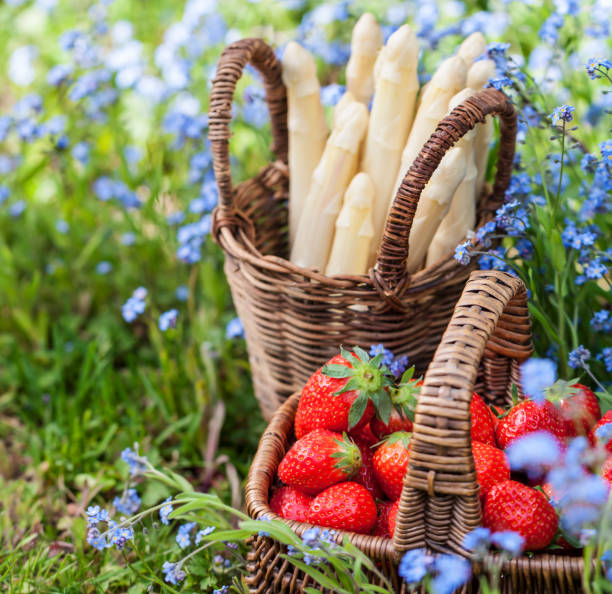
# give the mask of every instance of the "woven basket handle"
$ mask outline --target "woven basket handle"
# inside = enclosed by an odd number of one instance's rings
[[[426,374],[416,409],[409,464],[404,480],[394,538],[394,547],[397,555],[413,548],[426,546],[436,550],[461,551],[462,537],[480,524],[481,512],[471,447],[470,403],[481,359],[506,357],[521,362],[532,354],[531,331],[525,286],[518,278],[499,271],[473,271],[468,281]]]
[[[493,193],[489,206],[493,210],[502,203],[505,192],[509,184],[513,165],[517,128],[516,113],[509,99],[503,92],[489,88],[472,95],[452,110],[438,125],[410,167],[402,182],[393,201],[387,220],[377,260],[377,274],[389,288],[402,284],[407,275],[406,266],[408,255],[408,240],[413,220],[421,193],[433,174],[445,154],[452,146],[478,123],[483,122],[486,115],[492,115],[500,118],[501,137]]]
[[[271,48],[261,38],[247,38],[227,46],[220,57],[210,97],[209,112],[209,130],[208,137],[211,143],[214,171],[219,191],[219,208],[223,216],[231,216],[234,212],[229,152],[230,124],[232,117],[232,108],[236,85],[247,63],[251,63],[263,76],[265,93],[270,116],[273,143],[271,149],[280,161],[286,164],[288,148],[287,112],[286,90],[281,77],[281,65]]]

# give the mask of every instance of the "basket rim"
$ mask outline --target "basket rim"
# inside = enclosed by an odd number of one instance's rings
[[[282,256],[263,254],[256,248],[247,231],[242,225],[219,225],[220,210],[217,206],[213,212],[213,226],[216,230],[215,240],[229,256],[271,273],[290,275],[296,287],[301,282],[307,284],[314,282],[332,290],[343,291],[354,290],[360,293],[376,290],[384,299],[395,296],[399,299],[416,297],[434,288],[438,289],[453,283],[460,277],[466,277],[477,266],[473,262],[464,267],[449,254],[437,262],[412,274],[406,274],[406,282],[391,288],[383,284],[375,266],[369,269],[368,274],[360,275],[338,275],[328,276],[314,268],[298,266]],[[482,199],[478,210],[480,217],[476,226],[476,230],[493,219],[492,211],[487,207],[493,195],[488,191],[486,196]],[[256,179],[271,166],[267,165],[254,177],[240,183],[234,188],[235,192],[252,180]]]

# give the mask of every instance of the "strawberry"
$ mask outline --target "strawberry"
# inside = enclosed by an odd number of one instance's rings
[[[497,405],[491,405],[490,410],[495,430],[496,430],[499,422],[501,418],[506,415],[507,411],[503,408]]]
[[[555,435],[563,444],[565,436],[563,420],[559,411],[552,403],[547,401],[540,405],[529,398],[514,406],[504,418],[500,419],[496,432],[497,445],[503,450],[517,438],[539,430],[546,430]]]
[[[361,458],[362,462],[357,473],[353,478],[354,482],[361,484],[368,490],[375,499],[382,499],[383,495],[382,489],[378,484],[374,473],[373,462],[374,452],[367,444],[357,441],[358,446],[361,454]]]
[[[378,513],[377,520],[372,533],[375,536],[380,536],[389,537],[389,514],[394,504],[394,503],[387,501],[382,501],[378,503]]]
[[[601,468],[600,474],[609,485],[612,486],[612,457],[611,455],[604,463]]]
[[[295,442],[279,464],[278,471],[279,478],[285,483],[301,490],[307,494],[314,495],[333,484],[350,478],[357,472],[361,464],[361,455],[357,445],[344,436],[325,429],[316,429]]]
[[[354,428],[348,432],[350,438],[351,438],[356,442],[365,444],[369,446],[376,444],[379,440],[373,432],[371,428],[371,422],[363,426]]]
[[[417,397],[423,383],[421,380],[413,380],[414,365],[403,374],[400,385],[391,391],[391,402],[393,406],[390,415],[389,420],[386,424],[378,417],[373,418],[371,422],[372,431],[376,434],[379,440],[386,436],[398,431],[412,432],[415,409],[416,409]]]
[[[375,525],[377,517],[377,510],[375,501],[365,487],[355,482],[343,482],[329,487],[317,495],[311,503],[308,515],[308,521],[316,525],[365,534],[369,534]]]
[[[370,359],[369,355],[358,347],[354,347],[354,354],[342,349],[340,354],[331,359],[308,379],[302,391],[295,418],[295,434],[298,439],[317,428],[323,428],[341,432],[365,426],[375,414],[374,404],[380,407],[383,417],[387,417],[391,407],[387,388],[392,384],[388,369],[381,365],[382,354]]]
[[[385,439],[375,452],[373,462],[375,476],[379,484],[389,499],[396,500],[400,497],[403,485],[403,481],[408,465],[411,434],[406,432],[396,432],[385,438]]]
[[[389,512],[388,521],[388,529],[390,537],[393,538],[395,529],[397,515],[399,507],[399,499],[393,503],[393,504]]]
[[[487,444],[491,446],[496,446],[495,435],[495,426],[492,413],[483,400],[476,392],[473,392],[470,405],[471,425],[471,432],[472,440]]]
[[[581,384],[574,384],[570,387],[578,389],[575,393],[565,398],[559,400],[561,408],[561,414],[564,420],[564,426],[565,432],[568,437],[575,437],[578,435],[587,435],[592,428],[601,418],[601,411],[598,399],[592,391],[587,387]]]
[[[612,431],[602,430],[601,428],[608,424],[612,423],[612,410],[605,413],[601,419],[595,424],[589,433],[588,436],[589,441],[593,447],[599,444],[605,447],[608,452],[612,454],[612,440],[607,437],[612,434]]]
[[[306,522],[309,508],[312,501],[312,497],[290,486],[282,486],[274,492],[270,501],[270,507],[271,511],[286,519],[302,522]]]
[[[490,489],[496,484],[510,479],[510,470],[507,458],[503,451],[499,449],[484,443],[472,441],[472,449],[477,477],[478,482],[480,486],[480,497],[481,503],[484,503],[485,498]]]
[[[522,535],[525,540],[525,550],[532,551],[542,549],[549,545],[555,536],[558,525],[558,518],[556,512],[543,493],[516,481],[507,480],[492,487],[485,499],[483,515],[483,524],[493,532],[512,530]]]

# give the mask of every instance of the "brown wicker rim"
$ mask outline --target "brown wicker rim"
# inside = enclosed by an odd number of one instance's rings
[[[460,138],[489,115],[499,117],[501,134],[497,166],[492,194],[481,208],[481,215],[489,216],[502,202],[511,177],[517,128],[515,111],[508,97],[500,91],[491,88],[480,91],[456,107],[440,123],[424,146],[406,174],[392,204],[378,255],[377,264],[367,275],[343,275],[328,277],[315,269],[302,268],[277,255],[262,255],[253,244],[253,229],[248,217],[236,207],[229,157],[230,122],[235,88],[247,63],[251,63],[262,75],[269,110],[273,143],[271,147],[277,158],[264,172],[272,185],[285,183],[288,175],[287,158],[288,143],[286,90],[281,78],[281,65],[271,48],[262,39],[250,38],[235,42],[225,49],[220,58],[210,98],[209,115],[209,133],[215,173],[219,191],[219,204],[214,215],[213,234],[218,242],[232,246],[232,250],[246,261],[275,273],[287,272],[343,291],[365,283],[377,291],[388,306],[403,310],[402,295],[411,293],[410,287],[419,292],[424,291],[442,280],[457,264],[450,256],[433,265],[433,278],[424,273],[429,269],[411,275],[407,272],[408,238],[420,194],[445,154]],[[237,230],[240,237],[240,244],[232,239]],[[424,285],[416,280],[427,281]]]

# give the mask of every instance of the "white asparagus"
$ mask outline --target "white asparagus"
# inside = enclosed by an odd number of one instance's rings
[[[351,53],[346,69],[347,90],[353,94],[358,101],[368,106],[374,90],[374,65],[379,51],[383,44],[383,34],[381,28],[372,14],[364,13],[357,22],[352,32],[351,47]]]
[[[438,228],[448,211],[454,194],[465,175],[468,160],[464,150],[456,145],[446,153],[427,184],[421,194],[412,225],[409,238],[409,251],[407,263],[407,270],[412,273],[421,268],[432,240]]]
[[[314,170],[320,159],[324,149],[328,131],[324,110],[320,98],[320,87],[317,77],[315,61],[310,53],[295,42],[290,42],[285,50],[282,62],[282,79],[287,88],[288,113],[289,151],[288,157],[290,177],[289,200],[289,227],[290,245],[293,242],[305,203]]]
[[[391,198],[394,180],[400,164],[402,150],[406,142],[414,114],[414,106],[418,89],[417,67],[418,63],[418,43],[415,33],[408,25],[402,25],[389,39],[381,51],[375,65],[375,92],[361,166],[362,171],[369,175],[375,188],[375,199],[372,212],[374,231],[374,238],[370,247],[369,265],[373,265],[378,247],[382,236]]]
[[[391,201],[395,195],[409,168],[425,143],[435,130],[440,120],[447,114],[449,101],[461,89],[465,86],[467,69],[463,60],[456,55],[443,61],[427,85],[427,87],[422,95],[421,104],[414,118],[414,122],[404,149],[402,153],[401,163],[392,190]]]
[[[483,55],[486,50],[486,41],[481,32],[475,32],[470,35],[462,42],[457,51],[457,56],[464,60],[467,68],[471,67],[475,59]]]
[[[490,144],[494,133],[494,124],[492,116],[487,116],[485,122],[476,126],[476,136],[474,140],[474,158],[477,171],[476,187],[475,189],[477,201],[482,193],[486,171]],[[495,75],[495,63],[491,60],[482,60],[474,63],[468,72],[467,81],[467,86],[472,89],[479,90],[485,86],[490,78]]]
[[[335,224],[335,234],[329,259],[326,270],[327,276],[342,274],[360,275],[367,273],[369,251],[374,232],[372,221],[372,210],[375,194],[375,189],[369,176],[362,172],[356,175],[349,185],[344,198],[344,202]]]
[[[455,146],[462,150],[466,158],[466,172],[452,198],[449,210],[437,229],[427,253],[426,266],[430,266],[449,254],[466,236],[474,227],[476,220],[476,211],[475,190],[477,171],[474,160],[473,143],[477,132],[473,129],[464,135]],[[449,105],[449,110],[453,108],[475,92],[473,89],[466,88],[453,97]]]
[[[367,127],[368,119],[367,108],[361,103],[354,100],[344,103],[334,116],[335,124],[327,141],[321,160],[315,169],[303,212],[301,216],[291,254],[291,261],[302,267],[312,267],[323,271],[327,263],[334,233],[334,227],[344,194],[351,180],[357,172],[359,150]]]

